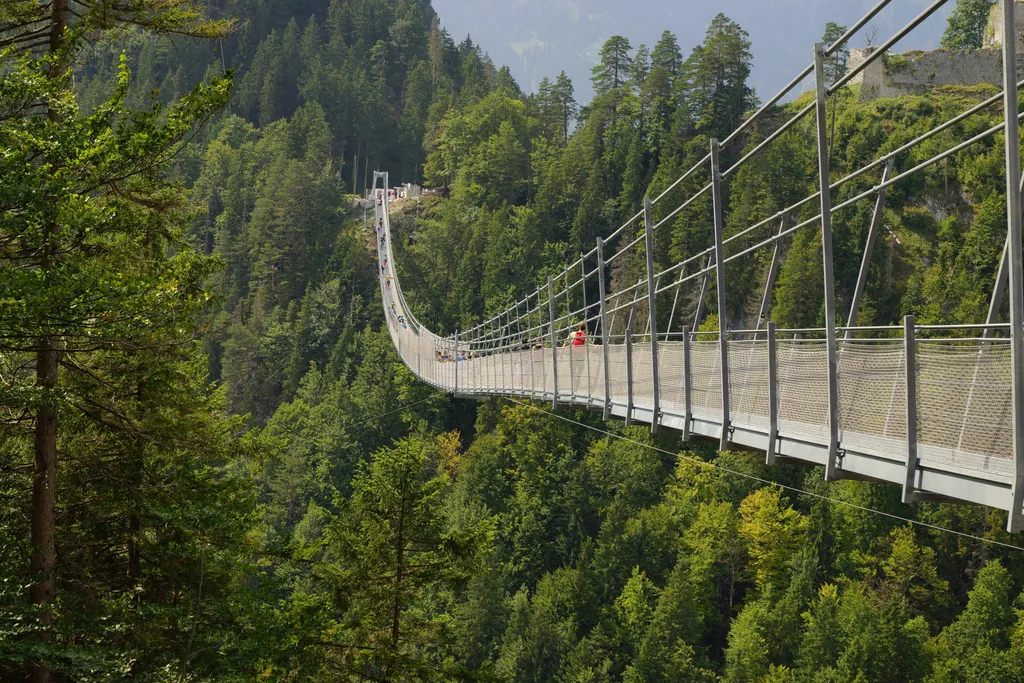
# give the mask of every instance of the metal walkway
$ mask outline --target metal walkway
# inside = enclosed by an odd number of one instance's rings
[[[517,304],[464,333],[441,337],[421,326],[407,306],[394,268],[386,173],[375,173],[374,188],[386,197],[377,209],[381,288],[390,333],[400,356],[418,377],[442,390],[463,397],[516,396],[602,411],[604,416],[679,430],[685,440],[697,435],[718,440],[721,446],[765,450],[768,463],[789,460],[825,466],[826,479],[858,478],[899,484],[906,502],[923,499],[968,502],[1010,511],[1008,529],[1015,532],[1024,526],[1021,478],[1024,473],[1024,312],[1018,146],[1006,145],[1008,234],[987,322],[979,325],[919,325],[908,315],[901,326],[857,326],[856,320],[888,187],[1004,129],[1008,140],[1019,139],[1018,115],[903,172],[895,167],[899,154],[999,102],[1016,112],[1017,89],[1016,59],[1005,59],[1004,91],[836,182],[831,182],[825,132],[825,108],[829,95],[857,74],[854,70],[830,88],[824,83],[823,60],[890,3],[883,0],[833,46],[815,45],[815,62],[721,143],[727,146],[811,73],[816,75],[817,99],[725,170],[719,166],[719,142],[712,140],[709,155],[611,235]],[[787,235],[803,228],[822,231],[826,319],[836,320],[830,227],[835,213],[866,199],[874,204],[874,214],[846,326],[782,331],[769,320],[772,289]],[[725,236],[721,186],[736,170],[813,110],[816,115],[820,191],[749,227]],[[694,332],[703,321],[712,276],[719,311],[727,310],[728,281],[717,264],[740,260],[766,246],[773,249],[759,316],[753,329],[733,329],[722,315],[717,330]],[[714,245],[659,273],[653,265],[654,232],[696,201],[708,201],[714,213]],[[709,181],[656,223],[653,211],[684,179],[702,175]],[[646,262],[645,276],[612,292],[607,279],[614,261]],[[680,293],[687,286],[700,287],[692,326],[677,318]],[[832,206],[832,192],[847,182],[864,183],[874,173],[879,179],[841,204]],[[946,2],[938,0],[858,68],[862,69]],[[1013,1],[1003,6],[1008,55],[1015,49]],[[791,226],[787,218],[812,202],[822,209],[816,217]],[[996,320],[1006,290],[1010,295],[1010,324]],[[587,343],[573,346],[569,338],[582,322]],[[616,239],[616,250],[605,260],[605,248]]]

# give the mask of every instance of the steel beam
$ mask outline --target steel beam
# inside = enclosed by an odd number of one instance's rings
[[[1016,36],[1015,2],[1002,2],[1004,28],[1003,43],[1006,188],[1009,247],[1009,273],[1011,364],[1013,412],[1013,458],[1015,467],[1011,491],[1012,500],[1007,527],[1011,533],[1024,529],[1024,514],[1021,509],[1024,502],[1024,244],[1021,233],[1021,196],[1018,184],[1021,175],[1019,139]]]
[[[680,268],[680,274],[677,283],[674,295],[673,302],[669,317],[668,324],[666,331],[666,341],[670,340],[671,331],[678,304],[678,300],[682,289],[682,281],[684,278],[686,270],[685,266]]]
[[[829,456],[826,465],[825,478],[828,482],[836,479],[839,428],[838,419],[838,378],[832,243],[831,216],[831,196],[829,172],[826,85],[824,70],[824,43],[817,43],[814,48],[816,92],[816,119],[821,212],[825,319],[828,372],[829,412]]]
[[[778,438],[778,402],[777,379],[778,371],[776,337],[776,325],[774,321],[767,321],[768,366],[769,420],[768,442],[766,456],[766,463],[770,465],[774,464],[776,456],[776,442]]]
[[[910,503],[916,499],[915,490],[915,482],[918,465],[918,433],[917,388],[917,375],[915,331],[915,319],[913,315],[907,315],[904,319],[906,418],[907,453],[905,479],[902,492],[902,503]]]
[[[625,347],[627,378],[627,397],[625,423],[627,427],[631,424],[633,413],[633,374],[632,351],[632,333],[630,327],[627,326],[625,333]]]
[[[581,251],[580,257],[582,276],[581,289],[582,287],[583,309],[583,320],[587,334],[584,340],[583,350],[585,355],[585,366],[587,378],[587,406],[590,407],[593,401],[593,396],[591,378],[590,355],[589,348],[591,346],[589,338],[590,330],[587,322],[590,317],[589,312],[589,306],[587,302],[586,283],[586,279],[587,275],[585,254]]]
[[[600,320],[602,339],[602,350],[604,373],[604,385],[605,397],[602,414],[602,419],[607,421],[610,417],[611,403],[609,363],[609,350],[610,336],[607,326],[606,303],[605,263],[603,254],[604,240],[598,236],[596,244],[596,249],[599,286],[600,306]]]
[[[555,325],[556,320],[553,293],[553,278],[549,275],[547,279],[547,289],[548,293],[550,340],[551,346],[551,355],[553,379],[552,410],[557,409],[558,397],[557,356],[557,343]]]
[[[847,326],[851,328],[856,326],[860,303],[866,286],[874,246],[881,223],[888,188],[885,184],[891,177],[893,172],[895,158],[889,157],[883,170],[881,184],[883,185],[878,195],[869,230],[848,318]],[[845,334],[845,339],[851,339],[854,330],[848,329]]]
[[[758,318],[755,329],[759,330],[762,324],[766,322],[769,314],[774,285],[780,267],[781,257],[781,235],[785,228],[788,218],[788,213],[781,218],[770,265]],[[759,335],[755,333],[755,341]]]
[[[627,380],[627,400],[626,425],[630,425],[633,414],[633,398],[634,394],[633,387],[632,337],[632,325],[635,314],[639,288],[634,290],[634,299],[630,308],[626,326],[624,339],[626,358]]]
[[[656,287],[654,278],[653,243],[653,224],[651,212],[651,201],[649,197],[644,197],[644,206],[646,264],[648,291],[648,310],[652,367],[653,399],[653,418],[651,426],[652,433],[656,433],[658,428],[660,412],[660,391],[658,357],[658,340],[656,302]]]
[[[701,289],[699,297],[692,330],[694,332],[698,331],[703,319],[707,296],[710,283],[710,270],[712,262],[714,262],[714,253],[708,255],[705,267],[705,271],[703,276]]]
[[[692,414],[691,373],[691,342],[688,328],[684,325],[682,329],[684,362],[683,369],[684,407],[684,424],[682,432],[682,437],[683,441],[690,441],[690,426],[693,418]]]
[[[453,393],[458,393],[458,372],[459,364],[458,360],[459,338],[459,330],[457,328],[454,334],[454,352],[453,356],[454,360],[454,389]]]
[[[1009,277],[1007,260],[1010,247],[1008,237],[1001,253],[995,281],[995,286],[990,300],[990,304],[986,320],[986,324],[993,325],[998,322],[998,315],[1001,308],[1008,282]],[[982,334],[982,338],[988,339],[993,337],[995,330],[991,328],[986,328]]]
[[[727,324],[725,281],[723,245],[724,217],[723,199],[721,187],[721,172],[719,160],[719,144],[717,139],[710,139],[711,153],[710,155],[714,212],[714,232],[716,267],[716,283],[718,304],[721,371],[722,425],[720,440],[720,450],[727,450],[729,445],[730,417]]]

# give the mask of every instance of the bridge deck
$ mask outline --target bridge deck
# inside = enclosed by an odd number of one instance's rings
[[[381,281],[391,336],[402,360],[423,380],[446,392],[473,398],[496,395],[551,401],[564,405],[604,411],[609,415],[677,430],[685,435],[721,439],[723,426],[721,354],[719,341],[657,341],[659,414],[654,415],[655,392],[651,341],[608,344],[607,386],[604,347],[590,340],[583,346],[520,348],[459,361],[438,360],[439,352],[464,349],[418,325],[408,312],[396,277],[387,282],[382,269]],[[1010,510],[1012,501],[1010,350],[1007,341],[965,342],[915,340],[917,457],[912,467],[914,497],[948,499]],[[828,462],[830,434],[825,340],[776,340],[775,362],[770,363],[768,339],[728,341],[730,408],[726,441],[735,447],[767,451],[774,430],[774,456],[817,465]],[[835,475],[904,484],[908,471],[906,343],[902,338],[839,341],[838,357],[839,387],[839,439]],[[387,243],[380,256],[393,262],[388,211],[379,208]],[[771,425],[772,399],[776,401],[776,426]]]

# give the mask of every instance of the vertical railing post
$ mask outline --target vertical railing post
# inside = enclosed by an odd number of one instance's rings
[[[856,285],[847,322],[847,329],[845,333],[845,339],[851,339],[853,332],[852,328],[856,326],[860,303],[865,289],[874,246],[881,223],[888,188],[884,185],[892,176],[895,158],[891,156],[887,161],[882,174],[882,181],[883,186],[879,192],[871,221]]]
[[[555,312],[553,278],[549,275],[547,279],[547,286],[549,311],[551,354],[551,363],[553,378],[552,410],[557,409],[558,395],[557,354],[557,342],[555,324],[556,317]]]
[[[585,326],[586,336],[584,338],[583,350],[585,355],[585,371],[587,378],[587,405],[589,409],[593,402],[593,397],[590,366],[590,354],[589,349],[593,346],[589,339],[590,331],[589,326],[587,322],[590,317],[589,307],[587,302],[586,281],[587,274],[585,253],[581,251],[580,262],[581,260],[581,281],[583,305],[583,322]]]
[[[776,456],[776,444],[778,433],[778,394],[777,379],[778,373],[776,335],[776,322],[769,320],[767,324],[768,366],[769,419],[768,444],[766,459],[766,464],[770,465],[774,464]]]
[[[719,160],[719,141],[713,138],[710,142],[711,150],[711,167],[714,216],[714,232],[716,267],[716,281],[719,321],[719,336],[721,367],[722,429],[720,440],[720,450],[727,450],[729,445],[729,436],[731,431],[730,416],[727,322],[724,261],[723,246],[724,216],[723,198],[721,187],[721,172]]]
[[[633,374],[632,351],[632,334],[631,329],[628,325],[625,331],[625,346],[627,381],[627,397],[626,408],[625,425],[628,426],[632,423],[633,403]]]
[[[603,420],[610,419],[611,400],[610,387],[609,349],[610,335],[607,327],[606,300],[605,265],[603,253],[604,242],[602,238],[597,237],[596,247],[600,304],[600,320],[602,339],[602,350],[604,374],[604,387],[605,397],[602,415]]]
[[[563,282],[565,298],[566,322],[566,326],[570,331],[570,336],[573,336],[575,331],[573,327],[575,322],[571,316],[572,311],[571,306],[571,296],[569,278],[569,266],[567,265],[563,272],[564,273]],[[570,341],[567,345],[567,357],[569,370],[568,374],[569,384],[569,401],[571,405],[575,400],[574,346]]]
[[[918,459],[918,430],[917,381],[915,326],[915,319],[913,315],[906,315],[904,321],[906,419],[907,452],[905,478],[902,493],[902,503],[911,503],[915,498],[915,482]]]
[[[457,327],[454,334],[454,344],[455,348],[453,356],[455,362],[454,365],[454,394],[458,393],[459,346],[459,330]]]
[[[528,336],[527,343],[529,348],[530,370],[531,395],[536,397],[536,392],[537,386],[534,360],[535,350],[535,339],[531,338],[533,330],[532,319],[532,315],[530,311],[529,296],[527,298],[527,324]],[[540,317],[540,294],[538,288],[537,295],[537,319],[538,323],[536,340],[541,338]]]
[[[1003,24],[1004,107],[1006,164],[1006,189],[1010,253],[1009,266],[1010,322],[1013,416],[1013,437],[1014,475],[1011,490],[1011,507],[1008,518],[1008,532],[1016,532],[1024,528],[1024,512],[1021,507],[1024,502],[1024,244],[1021,233],[1021,195],[1017,188],[1021,173],[1020,168],[1017,72],[1017,34],[1015,20],[1015,1],[1003,2]]]
[[[829,440],[825,476],[827,482],[836,479],[838,444],[838,377],[832,246],[829,155],[826,101],[827,91],[824,70],[824,43],[817,43],[814,49],[816,92],[816,113],[822,240],[826,340],[829,405]]]
[[[690,440],[690,431],[692,419],[691,370],[691,341],[688,327],[684,325],[682,328],[683,348],[683,354],[684,358],[683,371],[684,411],[684,424],[682,436],[684,442]]]
[[[651,351],[653,394],[653,408],[651,428],[652,433],[656,433],[661,419],[660,402],[660,390],[658,356],[658,338],[656,304],[656,294],[657,288],[655,284],[653,254],[654,250],[653,235],[653,222],[651,212],[651,201],[649,197],[644,197],[645,241],[650,341]]]
[[[505,312],[505,323],[501,328],[502,332],[500,338],[499,357],[501,360],[501,375],[502,393],[508,396],[510,387],[509,384],[512,378],[511,366],[510,345],[510,330],[511,324],[508,317],[508,311]],[[506,368],[508,368],[508,376],[506,379]]]
[[[634,291],[634,299],[631,305],[626,325],[624,341],[625,345],[627,382],[627,399],[625,424],[630,426],[633,416],[634,392],[633,382],[632,333],[632,325],[636,309],[637,299],[639,292],[639,285]]]

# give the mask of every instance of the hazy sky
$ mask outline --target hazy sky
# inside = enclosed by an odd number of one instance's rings
[[[433,0],[433,4],[445,26],[458,43],[469,33],[491,56],[498,65],[507,64],[524,89],[532,91],[543,76],[555,76],[563,68],[573,80],[580,102],[590,99],[589,71],[603,42],[614,33],[626,36],[634,47],[642,43],[652,47],[664,29],[675,32],[684,57],[700,42],[712,18],[721,11],[749,32],[754,60],[752,83],[762,100],[774,94],[812,60],[813,43],[820,39],[827,21],[850,25],[877,4],[877,0]],[[878,30],[876,44],[882,42],[931,4],[933,0],[895,0],[870,24]],[[950,1],[896,47],[895,51],[936,48],[955,0]],[[866,45],[864,30],[852,42],[853,48]]]

